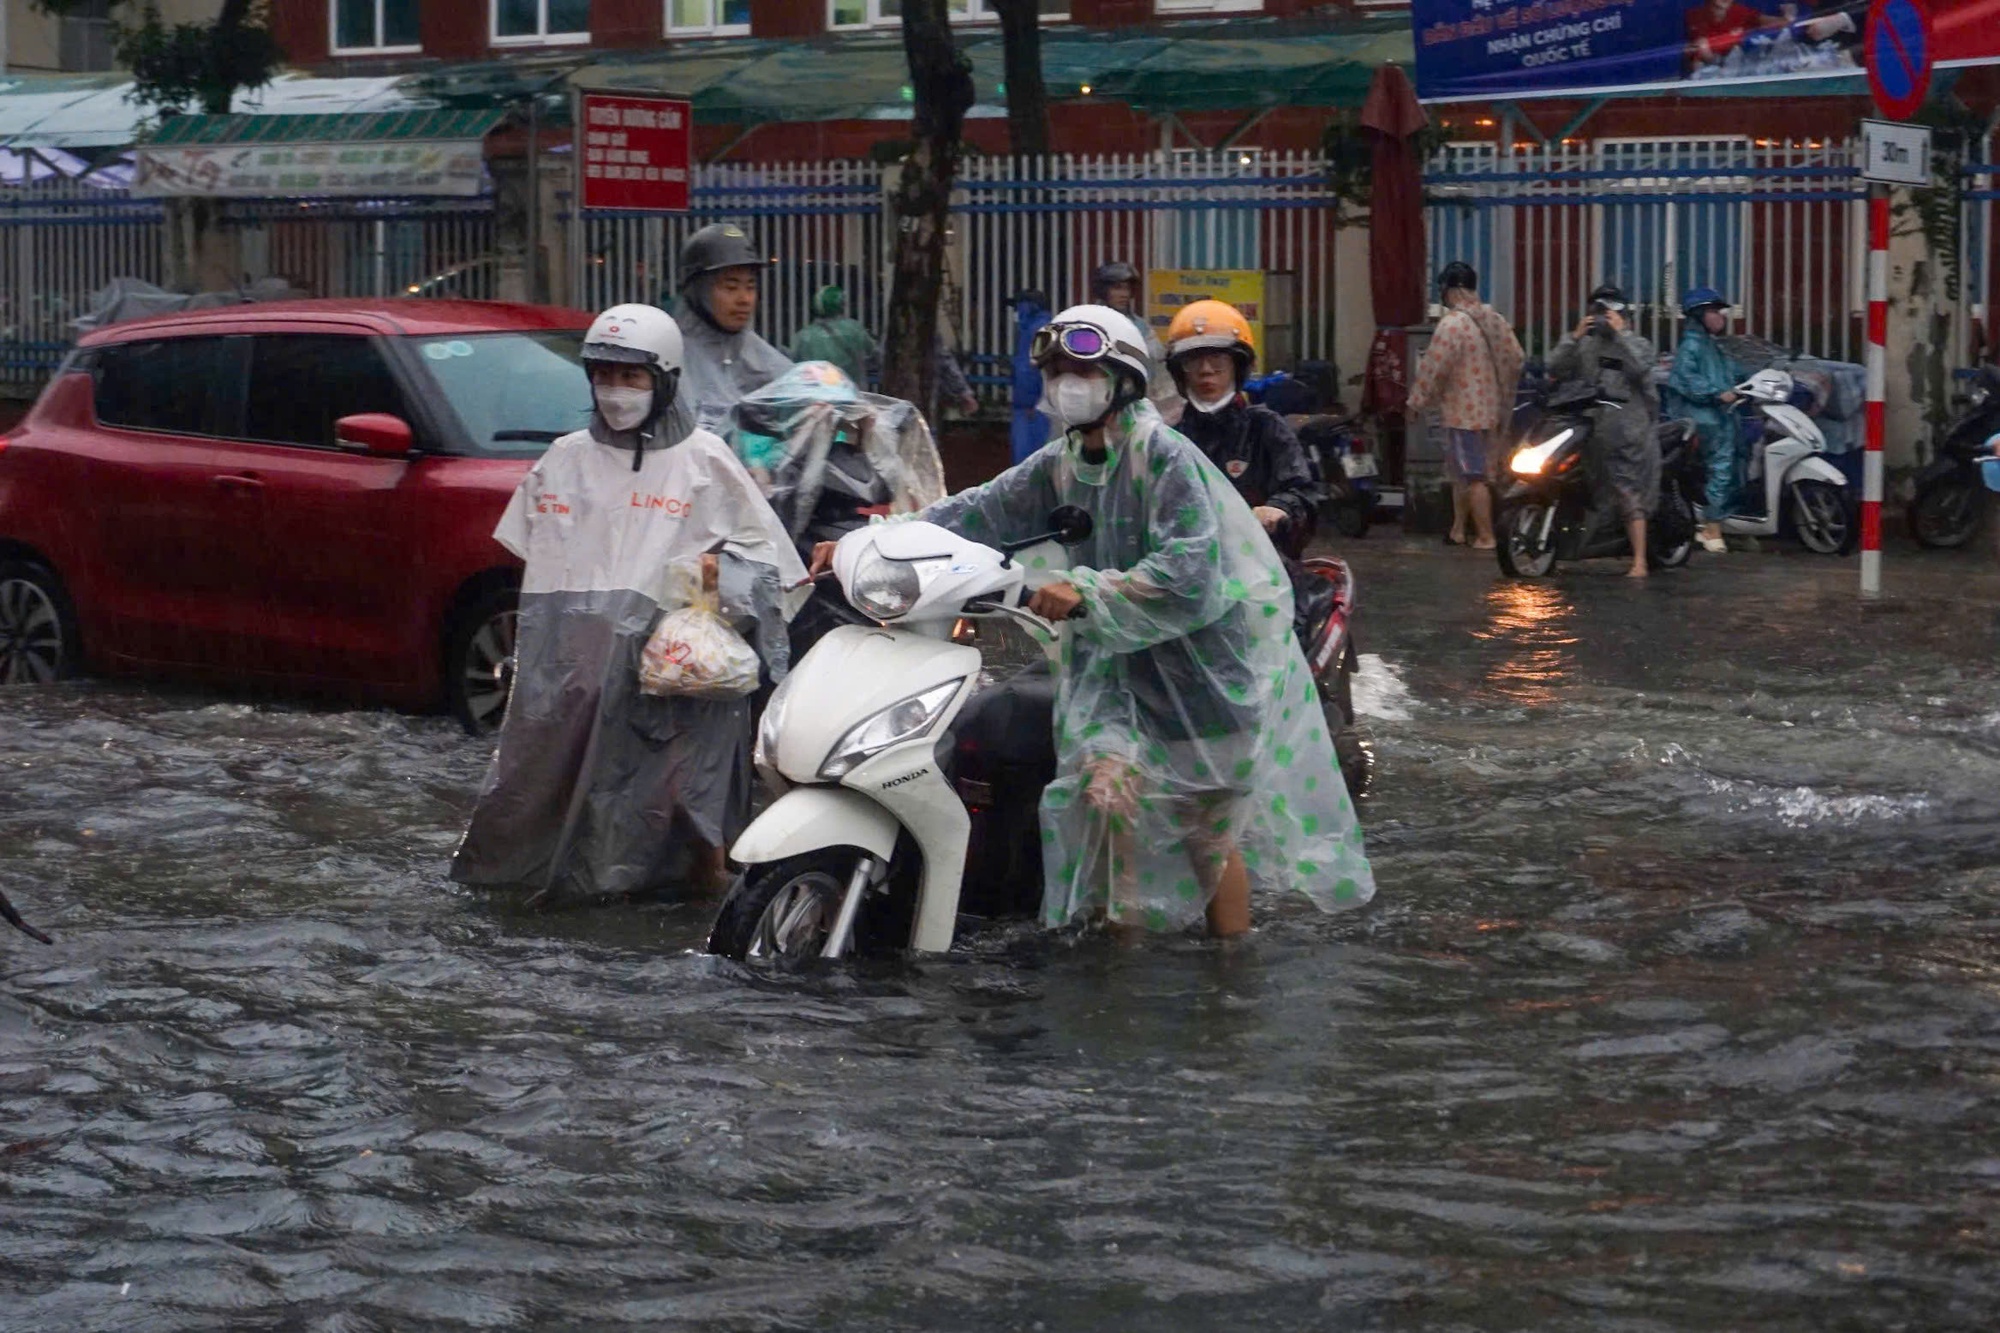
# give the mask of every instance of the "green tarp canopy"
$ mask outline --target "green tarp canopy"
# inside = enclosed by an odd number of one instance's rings
[[[186,147],[243,144],[334,144],[400,141],[454,141],[482,139],[506,114],[505,110],[427,110],[355,114],[230,115],[190,114],[167,118],[149,142],[148,147]]]
[[[1413,44],[1406,16],[1382,16],[1338,21],[1247,18],[1106,31],[1050,25],[1041,34],[1043,75],[1052,102],[1076,101],[1088,85],[1092,98],[1116,101],[1146,113],[1259,109],[1288,106],[1357,106],[1381,63],[1410,64]],[[830,36],[810,41],[735,39],[678,44],[671,50],[597,55],[569,81],[584,89],[667,92],[691,98],[698,123],[736,125],[893,117],[906,111],[910,100],[908,68],[899,35],[892,31]],[[498,62],[419,76],[409,90],[451,104],[487,104],[546,83],[547,72],[516,74]],[[962,31],[957,40],[974,65],[977,102],[990,106],[1005,104],[1000,33],[991,28]]]

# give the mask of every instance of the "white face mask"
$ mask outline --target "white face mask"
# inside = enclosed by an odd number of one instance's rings
[[[1206,400],[1190,396],[1188,401],[1197,411],[1206,415],[1214,414],[1223,410],[1234,402],[1236,395],[1234,391],[1227,391],[1213,399]]]
[[[1091,375],[1063,374],[1044,378],[1043,408],[1064,428],[1088,426],[1103,417],[1111,407],[1114,389],[1108,375]]]
[[[603,387],[595,390],[596,404],[606,423],[613,431],[623,432],[635,429],[651,414],[654,397],[654,390],[617,387]]]

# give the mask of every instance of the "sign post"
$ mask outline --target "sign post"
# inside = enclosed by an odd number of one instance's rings
[[[596,306],[585,289],[590,266],[586,250],[586,212],[592,210],[657,213],[685,213],[691,208],[693,138],[691,102],[684,98],[577,90],[573,104],[575,189],[571,208],[575,281],[571,304]]]
[[[1884,484],[1886,353],[1890,185],[1928,185],[1931,173],[1930,136],[1928,128],[1864,120],[1862,177],[1868,181],[1868,232],[1865,442],[1861,528],[1861,596],[1874,599],[1881,593],[1881,512]],[[1877,107],[1893,121],[1905,121],[1919,110],[1928,96],[1934,49],[1930,15],[1920,0],[1873,0],[1864,29],[1869,84]]]

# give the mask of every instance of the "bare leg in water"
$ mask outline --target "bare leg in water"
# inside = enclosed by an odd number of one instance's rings
[[[1640,579],[1648,578],[1648,569],[1646,557],[1647,520],[1643,516],[1626,519],[1626,525],[1632,549],[1632,563],[1625,577]]]

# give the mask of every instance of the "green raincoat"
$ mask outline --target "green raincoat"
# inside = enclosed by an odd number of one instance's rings
[[[1046,875],[1043,916],[1050,926],[1100,914],[1164,931],[1200,921],[1231,849],[1241,849],[1259,891],[1301,893],[1327,911],[1370,900],[1375,885],[1318,693],[1294,635],[1290,582],[1263,529],[1222,472],[1143,401],[1118,413],[1107,429],[1107,457],[1089,463],[1069,436],[1051,443],[993,481],[930,506],[919,516],[985,543],[1019,540],[1046,531],[1052,509],[1074,503],[1093,515],[1094,534],[1073,552],[1066,576],[1082,597],[1081,617],[1068,620],[1056,710],[1057,775],[1041,805]]]

